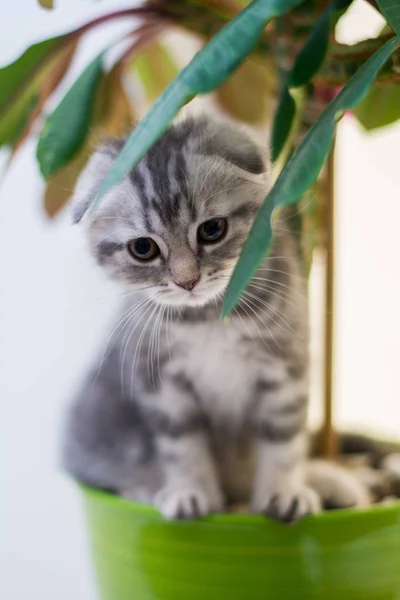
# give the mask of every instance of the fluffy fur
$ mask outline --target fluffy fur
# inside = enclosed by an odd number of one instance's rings
[[[245,134],[232,126],[203,119],[189,119],[171,127],[121,183],[108,193],[89,220],[87,233],[93,255],[110,276],[125,283],[128,301],[111,337],[111,343],[99,361],[74,404],[68,425],[64,456],[67,469],[80,480],[139,501],[154,503],[167,518],[191,518],[223,510],[231,502],[249,502],[253,511],[284,521],[291,521],[320,510],[323,495],[311,470],[305,468],[307,443],[305,433],[308,387],[308,334],[306,288],[297,246],[286,225],[276,227],[274,247],[252,280],[239,305],[225,325],[219,319],[221,299],[256,214],[269,189],[269,161]],[[97,150],[78,182],[72,206],[75,221],[81,220],[95,197],[102,180],[124,143],[117,139]],[[128,250],[128,243],[139,238],[152,238],[161,253],[146,263],[134,258]],[[227,233],[219,242],[205,244],[199,238],[199,226],[210,219],[226,219]],[[345,505],[365,502],[344,483],[346,498],[337,502]]]

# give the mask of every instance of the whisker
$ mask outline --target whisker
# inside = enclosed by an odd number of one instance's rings
[[[275,338],[272,331],[256,311],[252,308],[251,304],[258,309],[257,305],[249,299],[246,293],[246,299],[242,298],[242,300],[245,304],[253,313],[259,320],[267,330],[276,345],[280,348],[279,344]],[[260,337],[262,341],[267,347],[270,353],[271,349],[266,339],[262,335],[255,321],[253,320],[254,324],[256,327]]]
[[[282,329],[286,333],[290,333],[295,335],[303,339],[301,335],[297,332],[285,321],[278,310],[270,304],[263,301],[255,295],[248,292],[244,292],[246,299],[249,295],[254,301],[257,301],[268,309],[268,311],[271,311],[284,323],[285,327],[284,327],[274,319],[274,317],[266,311],[255,305],[257,308],[259,310],[269,317],[273,322],[276,325]],[[277,341],[274,339],[275,343]],[[278,347],[280,347],[278,343]],[[287,327],[288,329],[284,328]]]
[[[291,333],[295,335],[301,339],[305,339],[298,333],[300,332],[295,331],[290,325],[283,317],[284,313],[282,313],[275,307],[256,296],[252,295],[253,298],[258,301],[261,305],[265,306],[268,310],[268,311],[272,311],[283,323],[289,330],[289,331],[286,330],[287,333]],[[245,292],[245,294],[249,294],[249,292]],[[275,323],[278,325],[279,327],[279,323]]]
[[[242,297],[240,300],[239,305],[245,313],[248,318],[249,318],[256,328],[258,334],[260,338],[264,345],[268,348],[268,349],[270,353],[271,349],[268,344],[266,340],[262,335],[260,330],[255,320],[247,311],[245,307],[247,307],[262,323],[267,329],[270,333],[271,333],[267,325],[261,320],[259,316],[256,312],[249,304],[247,300]],[[245,306],[242,305],[244,304]]]
[[[288,293],[283,290],[277,290],[271,285],[266,284],[262,285],[258,283],[249,283],[247,288],[253,288],[260,291],[267,292],[272,296],[280,299],[285,302],[298,312],[301,312],[300,308],[291,302],[288,298],[292,298],[291,294]],[[222,275],[219,277],[213,280],[222,279],[228,279],[230,278]],[[260,278],[263,281],[274,281],[271,280]],[[302,298],[306,300],[305,296],[299,294]],[[291,288],[287,288],[294,292],[296,291],[291,289]]]
[[[256,342],[256,341],[252,333],[247,326],[247,325],[239,312],[235,306],[234,309],[234,313],[238,316],[246,330],[252,339],[255,344]],[[239,300],[238,305],[240,305],[240,301]],[[243,308],[242,306],[241,308]]]
[[[169,304],[168,306],[166,322],[166,336],[168,349],[169,355],[169,359],[171,359],[171,353],[170,332],[170,328],[172,324],[172,308]]]
[[[152,356],[153,342],[155,327],[157,320],[156,321],[158,314],[157,312],[156,318],[152,320],[151,324],[152,324],[151,330],[149,338],[147,353],[147,368],[148,376],[150,376],[152,385],[154,389],[154,373],[152,367]]]
[[[125,358],[128,346],[134,332],[137,328],[145,316],[151,308],[153,303],[152,299],[148,298],[146,303],[141,307],[142,309],[141,313],[142,313],[131,330],[127,330],[126,340],[125,342],[125,337],[122,343],[123,348],[123,352],[121,362],[121,368],[120,372],[121,378],[121,386],[123,394],[124,392],[124,379],[123,375],[125,362]]]
[[[307,279],[306,278],[296,274],[291,273],[287,271],[284,271],[279,269],[265,268],[261,268],[260,271],[263,271],[272,273],[276,273],[286,275],[290,278],[293,278],[301,281],[305,283],[306,283]],[[252,279],[256,279],[263,280],[265,279],[263,277],[259,277],[253,276]]]
[[[300,255],[290,256],[286,254],[284,255],[276,255],[272,254],[265,257],[262,264],[266,261],[278,259],[282,259],[293,260],[298,261]]]
[[[162,312],[159,320],[158,335],[157,354],[158,376],[160,382],[161,384],[161,373],[160,360],[161,338],[162,328],[164,321],[164,316],[166,311],[168,307],[167,305],[163,305]]]
[[[247,302],[253,306],[259,311],[266,315],[275,325],[280,326],[269,313],[259,307],[254,301],[259,299],[252,294],[248,293],[249,292],[244,292]],[[280,348],[281,348],[280,344],[276,339],[273,333],[272,329],[270,329],[263,319],[259,316],[257,312],[255,312],[259,319],[265,326],[268,330],[275,344]],[[272,307],[270,307],[272,311]]]
[[[295,235],[295,232],[292,230],[294,229],[286,228],[275,227],[277,226],[273,227],[273,232],[276,233],[288,233],[294,235]]]
[[[157,355],[157,336],[159,324],[161,322],[161,318],[165,308],[165,305],[160,305],[158,311],[154,320],[153,321],[153,325],[150,337],[149,347],[147,361],[147,368],[151,375],[151,380],[153,387],[155,387],[154,370],[154,365],[155,359]],[[159,356],[158,354],[158,368],[159,366]],[[149,362],[149,356],[150,358],[150,365]]]
[[[147,327],[159,305],[155,304],[140,334],[135,351],[132,363],[131,372],[131,383],[130,396],[133,397],[133,390],[134,372],[136,367],[136,363],[139,352],[143,342],[144,337]]]
[[[262,286],[258,284],[252,284],[250,283],[247,289],[251,289],[266,293],[272,297],[281,300],[287,304],[287,305],[292,307],[296,312],[300,313],[302,312],[301,308],[290,300],[288,299],[292,297],[290,295],[280,290],[278,291],[274,288],[270,286],[266,285]]]
[[[102,367],[105,360],[109,355],[115,342],[112,344],[107,354],[106,353],[108,346],[111,341],[113,337],[117,333],[121,326],[123,327],[126,321],[128,321],[138,312],[145,301],[144,300],[140,300],[126,313],[121,317],[109,336],[105,345],[101,360],[98,369],[98,375],[100,372]]]
[[[263,280],[264,282],[273,284],[281,287],[298,296],[303,300],[307,300],[306,296],[297,290],[293,289],[292,287],[285,284],[281,282],[279,282],[273,279],[268,278],[264,278]]]

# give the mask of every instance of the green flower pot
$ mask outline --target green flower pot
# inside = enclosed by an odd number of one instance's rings
[[[83,488],[86,511],[101,599],[106,600],[297,600],[301,599],[348,600],[400,600],[400,503],[379,506],[366,510],[346,510],[330,512],[310,517],[295,525],[287,526],[253,515],[217,515],[195,522],[166,522],[154,508],[132,503],[105,493]]]

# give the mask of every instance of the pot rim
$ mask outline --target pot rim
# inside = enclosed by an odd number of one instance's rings
[[[363,508],[350,508],[325,511],[315,515],[310,515],[300,522],[318,522],[322,523],[351,521],[370,520],[383,514],[395,517],[397,514],[400,522],[400,499],[386,504],[377,504]],[[165,521],[161,514],[155,507],[126,499],[108,492],[93,488],[79,482],[79,486],[85,496],[109,505],[119,510],[134,513],[138,516],[152,518]],[[196,520],[197,523],[201,523],[242,526],[255,525],[264,525],[267,521],[265,516],[247,513],[234,514],[236,513],[218,513]]]

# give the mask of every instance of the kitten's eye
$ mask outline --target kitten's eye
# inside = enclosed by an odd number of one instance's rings
[[[150,238],[143,237],[135,240],[131,240],[128,244],[128,249],[131,255],[135,258],[141,261],[149,261],[155,258],[160,254],[160,250],[157,244]]]
[[[222,218],[215,218],[206,221],[199,226],[198,231],[198,241],[201,243],[213,243],[221,240],[225,236],[227,229],[227,220]]]

